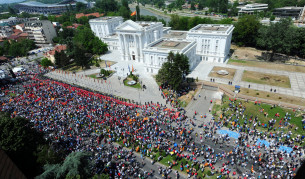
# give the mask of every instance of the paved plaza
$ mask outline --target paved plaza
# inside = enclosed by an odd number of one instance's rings
[[[222,78],[218,78],[212,77],[216,80],[214,81],[218,83],[228,84],[229,81],[233,81],[233,85],[238,85],[244,88],[248,88],[249,84],[251,85],[251,89],[254,89],[263,91],[267,91],[269,92],[271,88],[276,89],[276,93],[293,96],[305,98],[305,73],[294,72],[290,72],[277,70],[259,68],[253,67],[241,66],[237,66],[226,64],[218,64],[207,62],[202,61],[191,73],[189,77],[199,78],[197,79],[202,80],[210,81],[211,77],[207,76],[213,68],[215,66],[217,66],[229,68],[233,68],[237,70],[233,79],[233,80],[226,79]],[[244,70],[249,71],[253,71],[262,73],[266,73],[278,75],[284,75],[289,77],[291,85],[291,88],[286,88],[275,86],[266,85],[254,83],[246,82],[242,81],[242,77],[243,73]]]

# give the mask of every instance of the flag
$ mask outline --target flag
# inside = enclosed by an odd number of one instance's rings
[[[134,69],[132,64],[132,72],[134,72]]]
[[[136,11],[135,11],[131,13],[131,17],[132,16],[136,15]]]
[[[129,73],[130,72],[130,68],[128,64]]]
[[[251,171],[253,173],[254,173],[253,166],[252,164]]]
[[[105,60],[106,69],[108,67],[106,62]]]

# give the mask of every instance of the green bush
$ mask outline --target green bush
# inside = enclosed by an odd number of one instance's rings
[[[279,97],[279,99],[282,99],[282,97]]]
[[[43,58],[40,63],[41,65],[41,66],[45,67],[45,68],[53,65],[53,63],[51,62],[52,61],[47,58]]]
[[[175,162],[177,160],[177,156],[174,154],[173,153],[172,158]]]
[[[267,95],[267,97],[270,97],[270,95]]]
[[[96,67],[100,67],[100,64],[98,63],[95,64]]]
[[[162,156],[165,157],[166,157],[166,152],[164,151],[162,151]]]
[[[212,176],[212,174],[210,170],[207,171],[207,176]]]
[[[259,95],[259,93],[256,93],[256,95]]]

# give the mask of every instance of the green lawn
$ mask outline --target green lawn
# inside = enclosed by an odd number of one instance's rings
[[[136,89],[141,89],[141,84],[139,83],[134,84],[136,85],[130,85],[126,84],[128,83],[128,80],[124,80],[124,85],[129,87],[138,88]]]
[[[88,75],[88,77],[96,79],[98,79],[96,76],[96,74],[90,74],[92,75]]]
[[[247,61],[241,60],[229,59],[228,64],[233,63],[247,63]]]
[[[240,101],[246,108],[244,115],[249,119],[252,114],[254,119],[255,115],[256,117],[257,115],[258,119],[261,123],[268,124],[268,121],[272,119],[276,119],[276,122],[273,129],[270,132],[274,133],[276,131],[282,131],[285,133],[289,131],[293,133],[292,137],[296,137],[298,135],[304,135],[304,131],[301,129],[303,128],[302,123],[302,118],[298,111],[297,113],[289,109],[285,109],[278,106],[272,109],[271,108],[272,106],[267,104],[255,105],[254,102],[246,102],[241,100],[237,100],[237,105]],[[221,113],[222,109],[226,109],[229,105],[229,99],[226,95],[224,98],[224,103],[221,105],[214,105],[212,111],[214,115],[215,111],[218,117],[219,117]],[[290,123],[295,127],[288,129],[288,126],[283,126],[283,128],[279,128],[279,124],[280,120],[284,117],[287,112],[291,114],[291,118]],[[257,129],[261,131],[266,131],[269,129],[267,128],[263,128],[262,126],[258,126]],[[232,112],[231,110],[230,110],[225,113],[225,116],[231,116]],[[239,122],[241,125],[244,124],[244,119],[240,119]],[[276,112],[280,114],[280,117],[275,117]],[[268,113],[268,117],[264,117],[264,112]],[[263,109],[264,111],[263,113],[258,110]],[[285,121],[283,119],[282,121],[282,125],[283,125]],[[252,122],[250,125],[249,122],[246,124],[252,126]],[[232,125],[228,125],[229,128]],[[297,131],[295,128],[298,127]]]
[[[14,97],[17,95],[14,93],[9,93],[9,96]]]

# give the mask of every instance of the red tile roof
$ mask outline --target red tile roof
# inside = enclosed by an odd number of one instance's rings
[[[84,16],[88,17],[91,16],[99,17],[104,16],[103,12],[102,14],[100,14],[97,12],[95,13],[86,14],[82,13],[76,14],[76,18],[80,18]]]
[[[59,45],[57,46],[52,50],[47,53],[50,55],[55,55],[55,51],[60,52],[63,50],[66,50],[67,48],[67,46],[65,45]]]

